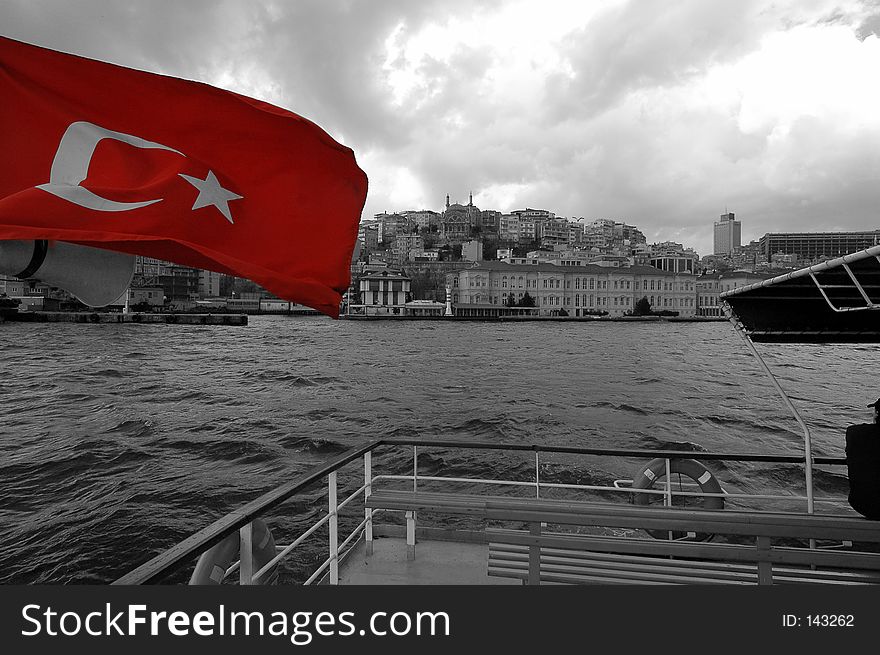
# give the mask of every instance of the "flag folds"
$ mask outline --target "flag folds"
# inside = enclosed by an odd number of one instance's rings
[[[337,317],[341,295],[350,283],[350,263],[368,183],[349,148],[339,144],[313,122],[273,105],[196,82],[158,75],[48,50],[0,36],[0,239],[57,240],[141,255],[248,278],[281,297]]]

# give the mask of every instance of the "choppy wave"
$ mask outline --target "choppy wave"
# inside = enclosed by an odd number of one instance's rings
[[[246,328],[223,329],[164,326],[49,324],[4,324],[0,337],[0,399],[0,583],[107,583],[231,510],[355,446],[379,438],[415,438],[532,445],[681,450],[798,454],[803,444],[799,429],[726,324],[441,324],[328,321],[293,317],[254,317]],[[845,425],[865,420],[864,404],[880,395],[874,372],[863,365],[876,348],[764,346],[761,350],[812,427],[815,453],[841,457]],[[503,478],[523,482],[508,493],[534,493],[534,452],[438,448],[419,450],[420,476]],[[639,460],[540,454],[543,484],[606,484],[633,475]],[[799,466],[712,462],[711,467],[727,488],[759,493],[797,491],[804,483]],[[326,510],[319,487],[289,500],[270,519],[281,540],[296,536]],[[407,474],[412,468],[412,448],[397,447],[374,458],[374,473]],[[818,493],[846,495],[845,471],[820,466],[814,474]],[[317,542],[285,565],[295,580],[320,556],[324,545]],[[360,485],[357,472],[339,478],[349,491]],[[541,493],[566,495],[565,488],[546,488]]]

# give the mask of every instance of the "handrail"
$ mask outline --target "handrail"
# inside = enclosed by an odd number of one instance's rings
[[[704,460],[732,460],[758,462],[803,464],[803,456],[721,453],[696,451],[649,450],[568,447],[445,440],[413,439],[395,439],[376,440],[354,447],[298,478],[266,493],[242,507],[227,514],[171,548],[139,566],[111,584],[118,585],[151,584],[158,582],[171,571],[218,543],[234,532],[314,483],[344,466],[382,446],[417,446],[447,448],[502,450],[647,458],[687,458],[698,457]],[[816,457],[814,463],[843,466],[845,458]]]
[[[364,445],[352,448],[339,456],[314,469],[309,473],[266,493],[237,510],[232,511],[173,547],[141,565],[111,584],[119,585],[153,584],[178,565],[203,552],[276,505],[286,500],[323,477],[360,457],[383,442],[373,441]]]
[[[739,453],[719,453],[708,451],[647,450],[639,449],[589,448],[576,447],[548,446],[533,444],[507,444],[495,442],[483,442],[402,438],[390,438],[377,441],[376,446],[417,446],[451,448],[520,451],[533,451],[553,453],[613,456],[645,458],[692,458],[697,457],[702,460],[731,460],[773,463],[788,463],[799,464],[803,463],[803,455],[778,455]],[[847,461],[841,457],[816,457],[815,462],[830,465],[844,465]]]
[[[811,515],[814,511],[813,492],[813,465],[816,461],[812,454],[812,436],[809,427],[760,354],[734,314],[728,303],[724,302],[723,307],[728,319],[733,327],[769,378],[772,384],[803,431],[804,439],[804,453],[802,461],[804,465],[805,481],[807,496],[807,510]]]

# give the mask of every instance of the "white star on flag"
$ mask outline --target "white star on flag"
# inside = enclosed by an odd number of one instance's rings
[[[193,210],[212,205],[218,209],[230,223],[234,224],[228,204],[230,200],[240,199],[244,197],[222,187],[213,172],[209,170],[208,174],[204,180],[184,174],[178,174],[184,179],[195,187],[199,193],[192,207]]]

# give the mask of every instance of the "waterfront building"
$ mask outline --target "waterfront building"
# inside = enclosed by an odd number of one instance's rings
[[[164,296],[172,303],[184,309],[190,303],[199,299],[199,285],[201,269],[175,265],[171,265],[164,275],[158,275],[158,283],[163,289]]]
[[[652,267],[607,267],[590,264],[579,266],[560,266],[546,263],[524,264],[491,261],[476,264],[472,267],[452,272],[447,277],[447,282],[452,289],[453,303],[458,307],[473,305],[503,306],[511,295],[518,304],[526,293],[535,300],[537,314],[547,316],[559,315],[582,316],[605,312],[613,316],[620,316],[632,311],[637,301],[646,296],[653,310],[678,312],[680,316],[688,317],[696,315],[694,276],[690,274],[666,272]]]
[[[741,222],[735,219],[734,213],[730,212],[720,216],[720,220],[714,223],[714,249],[713,254],[719,254],[732,255],[735,249],[741,247]]]
[[[199,277],[198,294],[201,299],[210,298],[215,298],[220,296],[220,282],[221,274],[214,271],[200,270]]]
[[[0,296],[4,295],[11,297],[23,296],[28,286],[27,282],[24,280],[12,277],[0,276]]]
[[[259,312],[261,299],[258,297],[252,297],[248,294],[244,294],[245,297],[230,298],[226,300],[226,307],[230,312],[241,313],[254,313]]]
[[[374,314],[389,313],[400,314],[409,299],[411,279],[399,272],[387,270],[373,273],[360,278],[359,285],[361,300],[361,304],[352,306],[352,311],[360,311],[366,314]]]
[[[160,287],[132,287],[129,291],[129,305],[134,306],[144,303],[152,307],[161,307],[164,303],[164,290]]]
[[[407,316],[440,316],[444,315],[445,309],[445,303],[431,300],[413,300],[405,304],[403,314]]]
[[[767,261],[771,261],[774,254],[795,255],[801,262],[815,262],[839,257],[849,253],[860,251],[880,244],[880,230],[854,232],[811,232],[789,233],[766,233],[758,242],[759,250]]]
[[[721,273],[708,273],[698,276],[695,280],[697,311],[697,316],[719,317],[724,315],[720,305],[719,297],[720,293],[759,282],[770,277],[770,275],[763,275],[745,271],[732,271]]]

